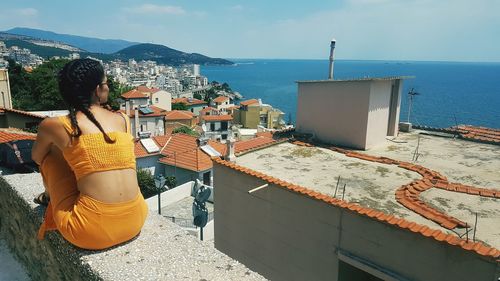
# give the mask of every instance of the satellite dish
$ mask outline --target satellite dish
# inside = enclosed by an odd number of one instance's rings
[[[205,203],[207,201],[211,194],[211,190],[209,188],[205,188],[203,185],[198,191],[195,196],[195,200],[201,203]]]

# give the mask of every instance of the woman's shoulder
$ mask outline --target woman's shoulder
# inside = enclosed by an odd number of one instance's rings
[[[61,128],[62,128],[61,117],[46,117],[39,125],[39,130],[51,131],[54,130]]]

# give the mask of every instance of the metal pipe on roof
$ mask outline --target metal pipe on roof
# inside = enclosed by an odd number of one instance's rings
[[[336,41],[334,38],[331,40],[330,49],[329,66],[329,74],[328,78],[329,80],[333,80],[334,68],[334,52]]]

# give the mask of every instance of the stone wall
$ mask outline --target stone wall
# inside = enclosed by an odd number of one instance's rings
[[[79,249],[69,244],[56,232],[48,232],[44,241],[37,241],[36,236],[45,209],[32,203],[32,199],[44,189],[39,173],[32,174],[19,174],[0,177],[0,238],[6,241],[11,251],[25,266],[32,280],[223,280],[264,280],[264,278],[248,269],[243,265],[215,249],[211,245],[198,240],[176,225],[151,212],[140,235],[132,241],[104,251],[88,251]]]

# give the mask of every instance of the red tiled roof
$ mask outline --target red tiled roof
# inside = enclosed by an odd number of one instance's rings
[[[164,157],[159,160],[162,163],[198,172],[212,168],[213,166],[211,158],[198,147],[196,137],[183,134],[174,134],[169,142],[165,147],[161,153]]]
[[[42,116],[30,113],[30,112],[23,111],[21,110],[14,109],[0,108],[4,111],[2,112],[10,112],[24,115],[35,118],[43,119],[47,116]]]
[[[460,247],[465,250],[473,251],[480,255],[496,259],[500,258],[500,250],[487,246],[480,242],[475,242],[465,240],[452,234],[447,234],[439,230],[432,229],[426,226],[419,224],[391,215],[386,214],[380,211],[364,207],[357,204],[348,202],[308,189],[304,187],[287,182],[264,174],[221,159],[217,157],[212,157],[213,161],[219,164],[241,172],[261,179],[267,182],[287,189],[291,191],[313,199],[318,200],[337,207],[352,211],[360,215],[369,217],[374,220],[407,230],[436,240],[441,242]],[[380,157],[381,160],[389,162],[390,158]]]
[[[136,158],[140,158],[155,155],[159,155],[161,151],[161,150],[169,140],[171,137],[171,135],[164,135],[160,136],[156,136],[152,137],[153,140],[157,145],[160,149],[160,152],[150,153],[147,152],[147,151],[141,143],[139,139],[136,139],[135,142],[134,151]]]
[[[208,144],[223,156],[225,156],[227,152],[227,144],[224,144],[218,141],[213,140],[209,140],[208,143]]]
[[[458,125],[460,126],[450,128],[461,135],[461,137],[465,139],[474,140],[483,142],[487,142],[496,144],[500,144],[500,130],[490,128],[482,127],[478,127],[467,125]]]
[[[229,100],[229,98],[225,96],[219,96],[213,100],[213,102],[218,103],[222,103],[228,100]]]
[[[269,146],[280,143],[272,138],[262,137],[253,138],[248,140],[240,141],[235,142],[234,147],[235,145],[235,153],[236,155],[253,150],[263,148]],[[208,144],[218,151],[222,156],[225,156],[227,152],[227,145],[213,140],[209,140]]]
[[[158,107],[154,106],[149,106],[149,108],[154,112],[150,114],[142,114],[139,110],[139,118],[142,117],[152,117],[165,116],[167,112],[167,111]],[[134,117],[135,115],[135,110],[131,110],[130,113],[129,117]],[[124,110],[120,110],[120,112],[126,113],[126,111]]]
[[[134,89],[121,95],[122,98],[127,99],[144,99],[149,97],[142,92],[135,89]]]
[[[270,138],[272,139],[273,137],[273,133],[269,131],[264,131],[262,132],[258,132],[256,133],[256,137],[261,137],[259,136]]]
[[[263,137],[255,137],[257,138],[248,139],[250,140],[239,141],[235,143],[235,154],[239,154],[247,151],[254,150],[258,148],[262,148],[279,143],[271,138]]]
[[[194,118],[195,117],[194,114],[189,111],[177,110],[174,110],[166,112],[166,118],[168,121],[173,120],[190,120]]]
[[[242,101],[241,100],[240,105],[246,106],[258,103],[260,102],[256,99],[251,99],[249,100]]]
[[[173,104],[178,103],[183,103],[189,106],[190,105],[198,105],[207,104],[207,102],[193,98],[192,99],[184,98],[174,98],[176,99],[172,99],[171,103]]]
[[[0,129],[0,143],[4,143],[13,141],[18,140],[35,140],[36,138],[36,134],[24,132],[19,130],[13,129]]]
[[[156,88],[151,88],[141,85],[136,88],[136,90],[144,93],[155,93],[161,90]]]
[[[218,109],[211,107],[207,107],[199,111],[203,113],[211,111],[217,111],[218,113]]]
[[[228,114],[224,115],[203,115],[201,116],[202,120],[209,122],[214,121],[232,121],[233,119],[234,118],[230,115],[226,115]]]

